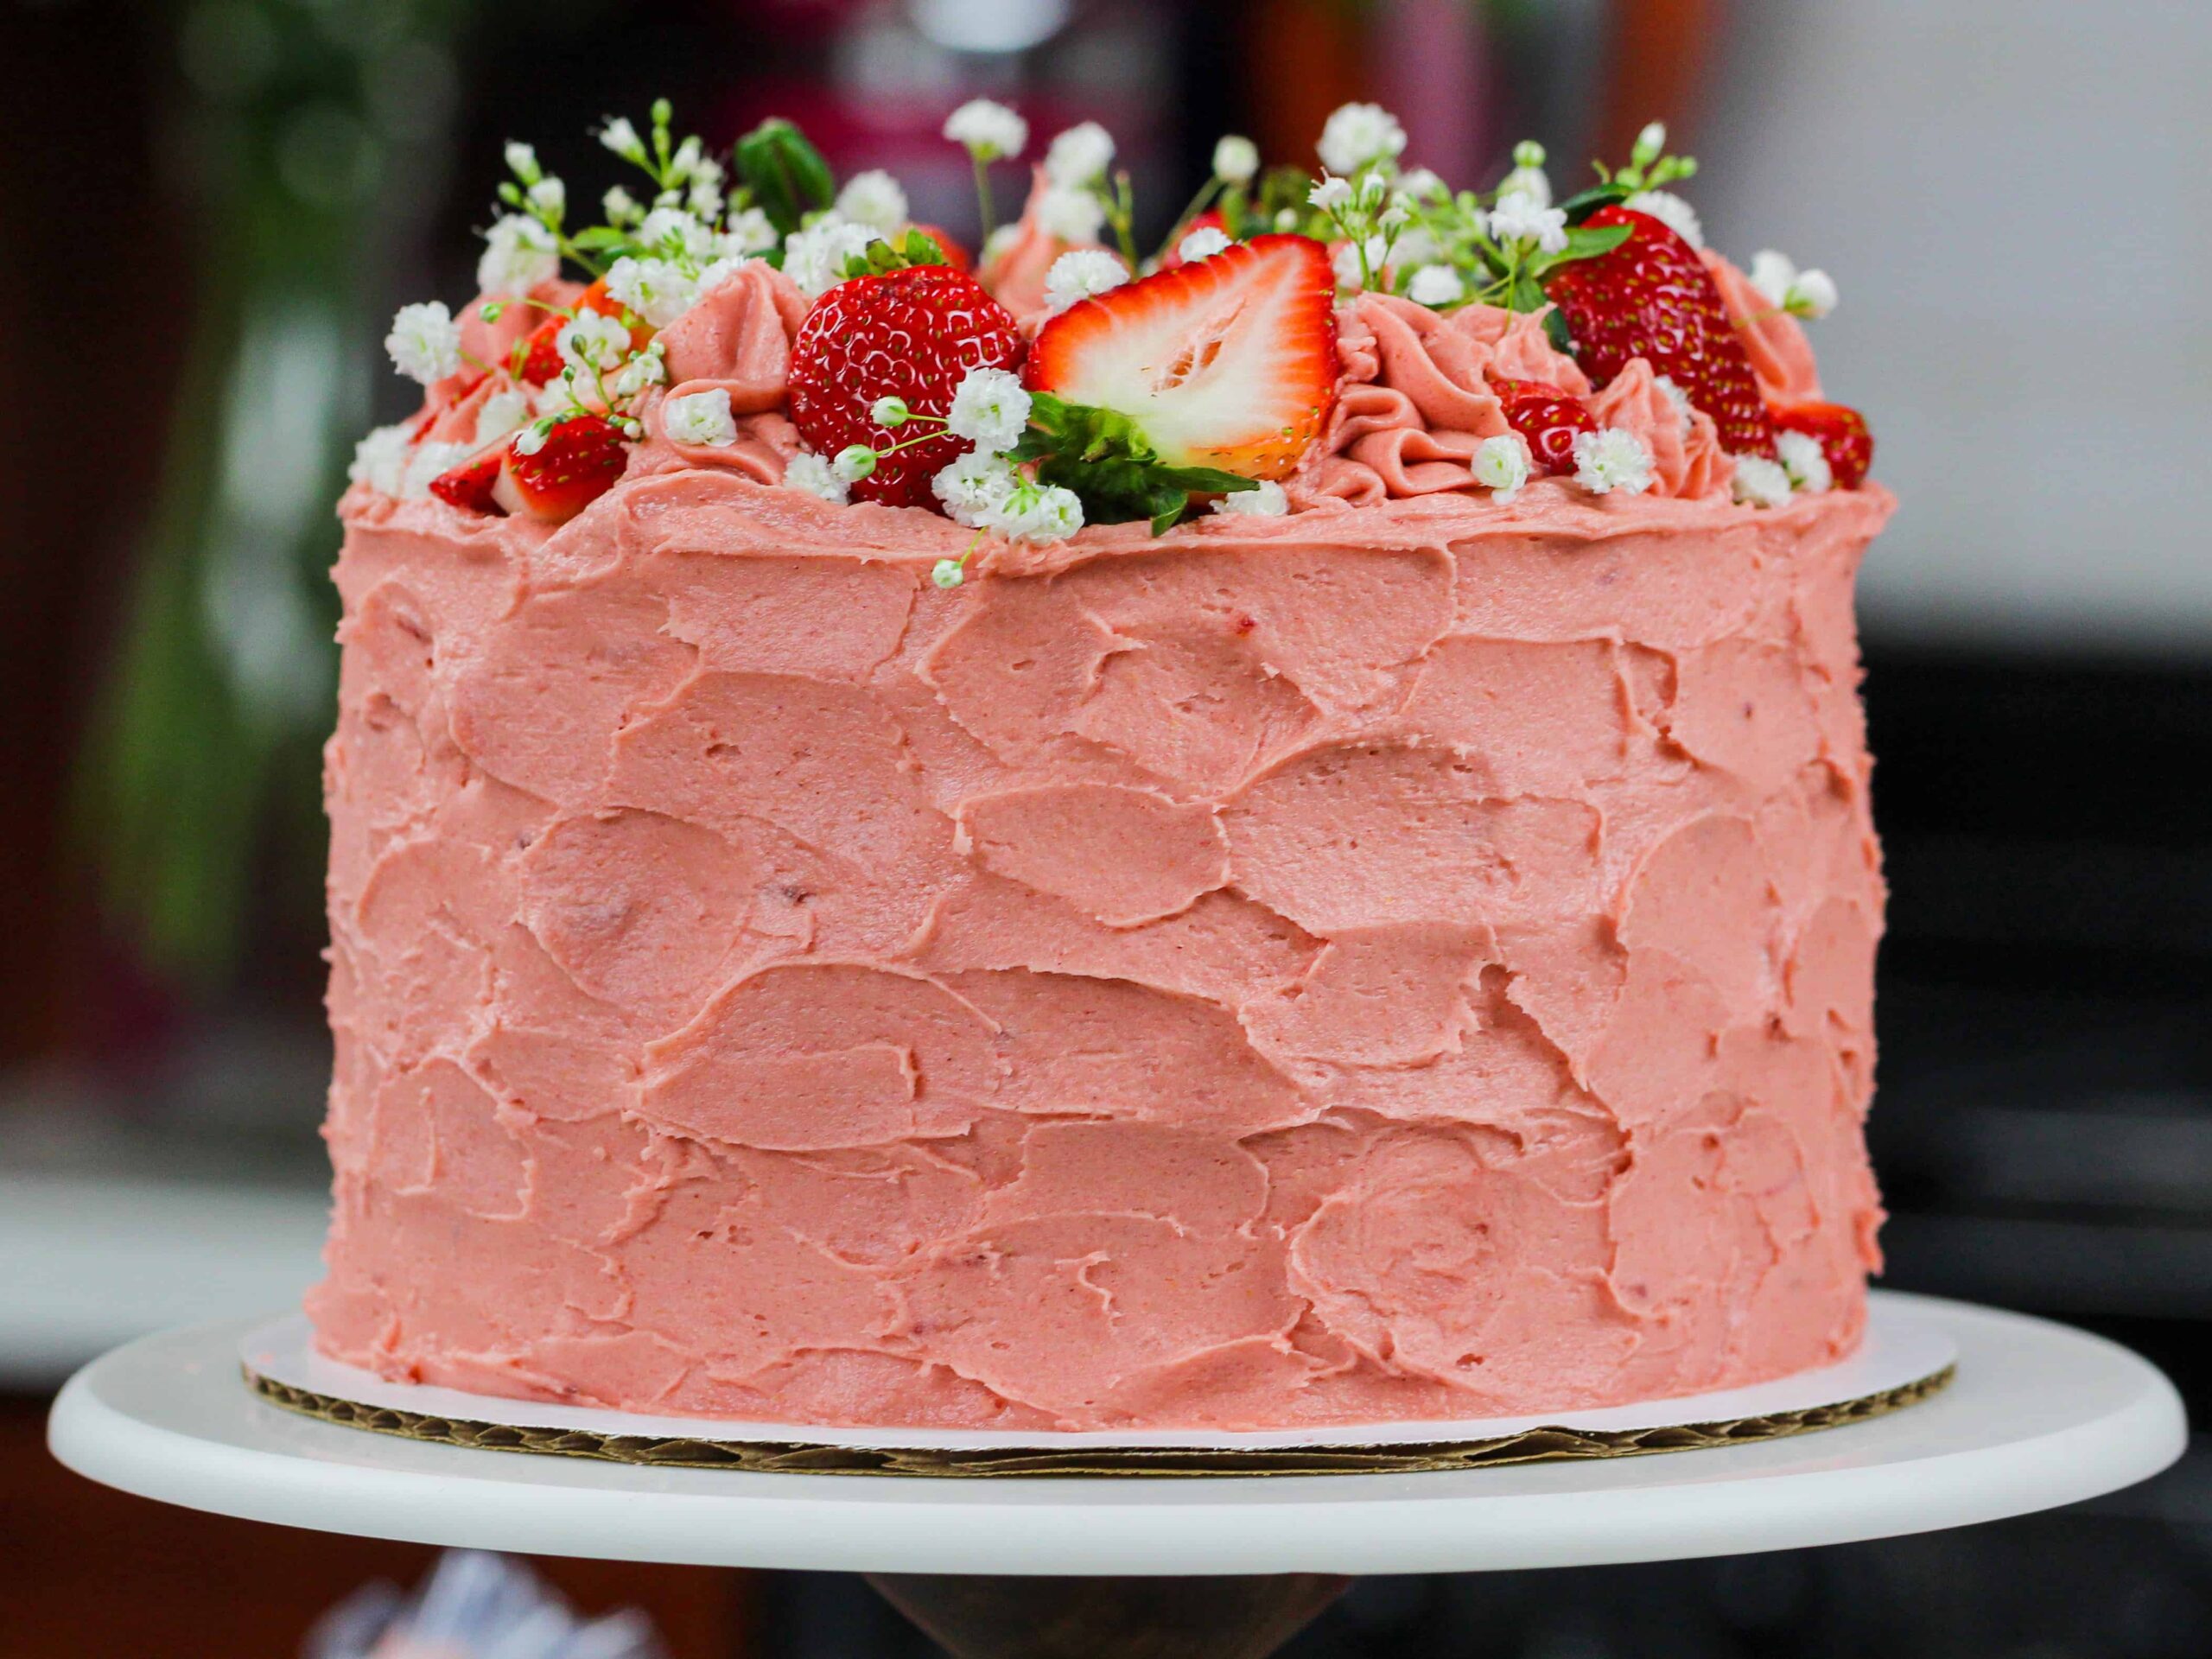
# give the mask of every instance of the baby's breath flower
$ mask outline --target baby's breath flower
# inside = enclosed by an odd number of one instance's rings
[[[660,339],[656,338],[643,350],[633,353],[623,365],[610,385],[615,397],[625,398],[633,397],[651,386],[666,383],[668,377],[664,359],[665,346]]]
[[[1353,188],[1348,179],[1325,173],[1308,191],[1308,201],[1311,206],[1325,213],[1339,212],[1350,206],[1353,199]]]
[[[1128,281],[1128,270],[1116,254],[1103,249],[1075,250],[1059,256],[1048,270],[1044,297],[1052,311],[1056,315],[1084,299],[1107,291]]]
[[[1705,245],[1700,219],[1690,203],[1675,193],[1663,190],[1643,190],[1629,196],[1621,205],[1630,210],[1643,213],[1668,226],[1694,247],[1702,248]]]
[[[1003,455],[973,450],[936,473],[931,488],[955,521],[970,528],[983,528],[1011,497],[1021,477]]]
[[[1459,271],[1446,264],[1432,264],[1422,265],[1414,271],[1408,285],[1407,296],[1417,303],[1438,308],[1458,302],[1465,297],[1465,283]]]
[[[976,367],[967,372],[956,391],[946,418],[946,428],[953,435],[971,441],[982,452],[998,453],[1014,447],[1027,426],[1032,400],[1019,377],[1005,370]]]
[[[766,212],[759,207],[747,207],[729,217],[715,244],[720,257],[743,258],[763,253],[775,247],[780,237]]]
[[[1765,458],[1751,454],[1734,455],[1735,468],[1731,492],[1736,503],[1772,509],[1787,504],[1792,493],[1789,474],[1781,464]]]
[[[715,245],[714,232],[688,209],[674,207],[658,207],[645,215],[636,233],[636,240],[651,248],[672,250],[694,260],[709,256]]]
[[[416,443],[408,456],[397,493],[402,499],[425,499],[430,495],[429,484],[437,477],[470,458],[475,447],[470,444],[427,440]]]
[[[1087,121],[1059,132],[1051,142],[1043,164],[1049,182],[1069,189],[1087,188],[1103,176],[1116,153],[1115,141],[1106,129],[1095,121]]]
[[[534,184],[543,175],[541,168],[533,146],[518,141],[509,141],[505,146],[504,156],[507,167],[526,185]]]
[[[1341,105],[1328,117],[1317,147],[1323,165],[1337,174],[1350,174],[1373,162],[1394,162],[1408,143],[1405,130],[1394,116],[1376,104],[1355,102]]]
[[[1212,157],[1212,170],[1215,177],[1228,184],[1248,184],[1257,174],[1260,158],[1257,147],[1250,138],[1237,135],[1226,135],[1217,141]]]
[[[602,199],[602,210],[607,223],[619,228],[626,227],[640,222],[645,211],[626,188],[617,185],[607,190]]]
[[[1789,257],[1770,248],[1755,253],[1749,275],[1751,284],[1771,305],[1796,315],[1816,320],[1827,316],[1839,302],[1836,285],[1823,270],[1801,270]]]
[[[619,318],[586,309],[564,323],[556,334],[556,347],[563,361],[581,371],[607,371],[620,366],[631,351],[630,330]]]
[[[1282,516],[1289,511],[1287,493],[1280,483],[1271,480],[1261,480],[1254,490],[1226,493],[1213,503],[1212,510],[1218,514],[1249,516]]]
[[[940,588],[948,590],[961,586],[965,579],[962,561],[948,557],[938,559],[931,569],[931,578],[934,584]]]
[[[727,388],[716,388],[667,398],[662,405],[662,426],[668,438],[675,443],[724,448],[735,442],[737,430]]]
[[[868,226],[887,236],[909,222],[908,200],[900,184],[888,171],[871,169],[855,175],[836,194],[835,210],[849,220]]]
[[[645,163],[647,156],[644,143],[633,124],[627,118],[610,118],[605,121],[598,134],[601,144],[613,153],[641,165]]]
[[[1421,168],[1407,172],[1398,179],[1397,191],[1400,197],[1413,204],[1440,201],[1448,197],[1450,192],[1440,176],[1428,168]]]
[[[1502,196],[1490,211],[1488,220],[1490,233],[1501,243],[1532,242],[1540,251],[1549,254],[1562,251],[1567,245],[1566,218],[1562,210],[1541,205],[1523,192],[1510,192]]]
[[[1542,208],[1553,205],[1553,190],[1544,167],[1547,154],[1542,144],[1526,139],[1516,144],[1513,152],[1514,167],[1501,181],[1497,191],[1500,196],[1518,194],[1527,197]]]
[[[427,385],[457,373],[462,363],[460,328],[443,302],[434,301],[403,306],[395,315],[384,344],[400,373]]]
[[[1099,199],[1088,189],[1052,185],[1044,191],[1038,200],[1037,217],[1039,226],[1050,235],[1063,242],[1079,243],[1095,241],[1105,221],[1105,207]]]
[[[1605,494],[1616,490],[1633,495],[1649,490],[1653,481],[1653,457],[1648,448],[1634,434],[1620,429],[1607,429],[1578,434],[1573,446],[1577,482],[1593,494]]]
[[[1477,448],[1470,467],[1476,481],[1492,490],[1494,500],[1501,504],[1510,502],[1525,485],[1532,473],[1532,457],[1526,440],[1516,432],[1486,436]]]
[[[669,260],[625,256],[610,267],[606,277],[608,294],[656,328],[666,327],[690,308],[698,297],[696,279],[686,275],[680,267]]]
[[[831,469],[839,479],[849,484],[868,476],[876,469],[878,457],[874,450],[866,445],[856,443],[842,448],[831,461]]]
[[[821,455],[804,451],[790,458],[784,480],[785,485],[836,505],[847,505],[849,499],[849,486]]]
[[[567,201],[564,181],[556,176],[544,176],[531,184],[526,194],[527,203],[543,218],[557,222],[565,215]]]
[[[976,158],[985,162],[1019,156],[1027,143],[1027,124],[1014,111],[990,100],[979,99],[963,104],[949,116],[943,130],[945,137],[968,149]]]
[[[1012,538],[1042,543],[1063,542],[1082,528],[1084,519],[1080,499],[1070,489],[1055,486],[1047,486],[1029,490],[1024,510],[1001,526],[1002,533]]]
[[[1192,263],[1211,257],[1231,246],[1230,238],[1221,229],[1212,226],[1203,226],[1186,234],[1178,245],[1178,252],[1184,261]]]
[[[1370,276],[1379,282],[1390,250],[1388,238],[1375,234],[1358,243],[1347,243],[1337,250],[1332,259],[1338,288],[1349,292],[1357,292],[1364,287]]]
[[[531,411],[528,394],[520,388],[506,387],[491,394],[479,408],[474,441],[479,449],[509,435],[524,423]]]
[[[397,497],[400,493],[407,460],[412,446],[407,424],[400,423],[374,429],[359,442],[348,467],[348,479],[381,494]]]
[[[559,255],[551,232],[535,219],[519,215],[505,215],[496,220],[486,234],[486,245],[478,264],[477,277],[480,290],[487,295],[523,296],[559,275]]]
[[[1833,469],[1818,440],[1802,431],[1785,430],[1777,434],[1776,442],[1780,461],[1795,490],[1808,493],[1826,493],[1833,486]]]
[[[864,253],[877,235],[870,227],[833,216],[817,222],[815,226],[791,232],[785,239],[785,270],[804,294],[813,297],[845,281],[844,269],[848,259]]]
[[[875,424],[888,429],[894,429],[906,423],[911,416],[911,412],[905,400],[896,396],[887,396],[878,398],[871,406],[871,419]]]

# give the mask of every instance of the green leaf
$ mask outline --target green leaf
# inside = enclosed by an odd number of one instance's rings
[[[770,118],[739,141],[734,156],[738,173],[779,232],[786,235],[800,227],[805,212],[830,207],[835,198],[835,178],[822,156],[795,124],[781,118]]]
[[[628,248],[632,245],[626,232],[611,226],[597,226],[579,231],[570,238],[573,247],[593,251],[604,251]]]
[[[1620,203],[1635,192],[1627,184],[1608,181],[1583,190],[1557,205],[1567,216],[1569,226],[1578,226],[1599,207]]]
[[[1543,316],[1542,324],[1548,338],[1555,349],[1570,355],[1573,354],[1574,347],[1570,330],[1563,315],[1554,307]]]

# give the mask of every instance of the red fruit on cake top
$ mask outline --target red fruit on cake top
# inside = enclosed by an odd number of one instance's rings
[[[1560,265],[1545,279],[1544,290],[1567,323],[1577,360],[1593,383],[1602,387],[1633,358],[1646,358],[1656,373],[1671,378],[1694,405],[1714,419],[1723,449],[1772,459],[1776,454],[1772,428],[1751,364],[1719,292],[1696,250],[1675,230],[1648,214],[1611,204],[1592,213],[1584,224],[1592,228],[1628,226],[1629,239],[1606,252]]]
[[[918,265],[855,278],[823,292],[807,315],[794,340],[789,380],[791,419],[811,450],[830,457],[854,443],[885,451],[912,433],[891,431],[873,421],[872,406],[886,396],[901,398],[915,416],[944,417],[963,377],[975,368],[1013,368],[1022,347],[1013,315],[971,277],[947,265]],[[944,433],[886,456],[869,475],[852,484],[853,498],[893,505],[935,507],[931,485],[935,474],[969,450],[967,441]]]
[[[1809,401],[1770,405],[1770,414],[1777,430],[1802,432],[1817,440],[1829,465],[1835,488],[1853,489],[1864,481],[1871,465],[1874,442],[1864,416],[1853,408],[1829,402]]]
[[[1575,473],[1573,446],[1576,436],[1600,429],[1595,417],[1583,404],[1562,389],[1541,381],[1492,378],[1488,384],[1499,398],[1507,423],[1528,442],[1537,470],[1549,476]]]
[[[494,490],[495,499],[509,512],[559,522],[570,518],[613,486],[626,470],[629,452],[620,429],[603,416],[584,413],[557,421],[535,451],[524,453],[527,432],[508,447],[505,464]]]
[[[1263,481],[1287,476],[1322,429],[1338,382],[1333,276],[1326,248],[1306,236],[1272,233],[1083,300],[1044,326],[1031,351],[1027,384],[1071,403],[1105,407],[1131,417],[1167,465],[1218,468]]]

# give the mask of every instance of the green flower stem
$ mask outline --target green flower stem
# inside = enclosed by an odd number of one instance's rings
[[[986,245],[997,228],[997,224],[988,162],[981,150],[971,151],[971,158],[979,204],[983,240]]]

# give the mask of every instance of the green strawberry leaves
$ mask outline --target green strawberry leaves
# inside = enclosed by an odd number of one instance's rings
[[[1043,391],[1032,393],[1031,424],[1010,454],[1016,462],[1035,462],[1038,482],[1069,488],[1082,500],[1087,523],[1125,522],[1140,518],[1150,519],[1154,535],[1163,533],[1183,518],[1192,493],[1224,493],[1257,489],[1256,480],[1215,468],[1171,466],[1163,462],[1135,423],[1116,410],[1072,403]]]
[[[830,207],[835,197],[835,178],[822,155],[793,123],[780,118],[771,118],[739,140],[734,153],[735,166],[755,204],[764,211],[779,232],[786,235],[801,227],[806,212]]]
[[[925,232],[910,228],[896,245],[880,237],[871,243],[863,252],[849,257],[842,270],[846,281],[920,265],[947,265],[950,263],[940,244]]]

